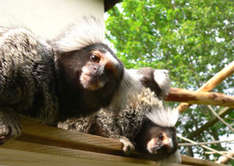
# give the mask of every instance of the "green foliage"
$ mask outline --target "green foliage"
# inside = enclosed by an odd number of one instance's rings
[[[116,49],[118,57],[122,60],[127,68],[136,68],[146,66],[150,66],[156,68],[165,68],[169,70],[173,86],[189,89],[197,89],[216,73],[221,70],[224,66],[234,60],[233,49],[233,35],[234,5],[233,1],[227,0],[205,0],[207,1],[195,0],[191,1],[187,0],[130,0],[124,0],[122,3],[108,12],[109,16],[106,22],[107,31],[106,36]],[[180,125],[181,133],[186,134],[195,130],[211,118],[206,106],[195,106],[184,114],[183,118],[187,117],[186,124]],[[207,141],[215,139],[213,131],[219,131],[219,135],[226,135],[231,133],[223,125],[219,123],[208,130],[202,137],[196,138],[199,141]],[[234,96],[234,75],[226,80],[214,90],[224,92]],[[199,154],[204,154],[194,147],[193,151]]]

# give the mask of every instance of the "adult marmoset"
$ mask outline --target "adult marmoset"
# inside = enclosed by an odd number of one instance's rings
[[[42,40],[30,31],[24,28],[12,28],[0,27],[0,144],[9,138],[20,134],[21,128],[16,114],[21,114],[36,118],[48,124],[54,124],[59,120],[63,120],[70,117],[76,117],[85,116],[90,114],[109,104],[122,79],[123,73],[123,66],[109,47],[103,43],[104,37],[103,30],[103,26],[100,21],[93,17],[85,17],[68,28],[54,39],[49,41]]]
[[[126,108],[122,109],[118,114],[102,110],[90,118],[83,118],[75,119],[72,127],[79,131],[87,133],[106,137],[117,138],[123,143],[123,151],[128,153],[135,149],[140,152],[149,153],[155,155],[155,159],[164,159],[165,162],[170,158],[170,162],[180,162],[180,156],[178,155],[177,146],[175,124],[178,118],[178,111],[167,108],[164,107],[162,101],[157,98],[154,92],[148,89],[143,88],[139,94],[133,96],[128,100]],[[64,125],[60,122],[59,126],[69,130],[69,125]],[[66,124],[72,124],[72,120],[68,120],[71,122],[66,122]]]

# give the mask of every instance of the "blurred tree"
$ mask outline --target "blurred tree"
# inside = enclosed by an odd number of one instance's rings
[[[207,1],[195,0],[191,1],[187,0],[146,0],[142,1],[130,0],[122,0],[124,1],[108,12],[109,16],[106,21],[106,26],[107,30],[106,35],[117,51],[117,55],[124,63],[127,68],[136,68],[146,66],[150,66],[156,68],[165,68],[170,70],[170,75],[172,82],[172,86],[194,90],[198,89],[205,82],[229,63],[234,60],[233,49],[234,2],[229,0],[205,0]],[[193,106],[182,115],[181,120],[178,124],[179,132],[186,136],[195,131],[208,121],[213,118],[206,106]],[[230,135],[231,131],[221,123],[217,123],[193,139],[196,141],[207,141]],[[234,95],[234,76],[231,76],[213,90],[231,95]],[[211,156],[204,155],[204,150],[198,147],[194,147],[188,151],[182,147],[182,152],[186,153],[190,152],[190,155],[196,154],[202,158],[211,159],[217,159],[217,155]],[[217,149],[228,150],[231,146],[213,145],[211,146]],[[225,118],[230,122],[233,120],[234,115],[232,110]],[[217,107],[216,111],[222,108]]]

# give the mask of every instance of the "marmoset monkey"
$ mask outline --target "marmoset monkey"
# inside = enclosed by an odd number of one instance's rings
[[[64,120],[70,117],[76,117],[85,116],[95,112],[101,108],[109,105],[121,82],[123,75],[123,66],[110,48],[103,43],[104,39],[103,26],[99,20],[93,17],[85,17],[59,35],[55,39],[48,41],[40,39],[30,31],[24,28],[12,28],[0,27],[0,144],[12,137],[20,135],[21,128],[16,114],[21,114],[36,118],[48,124],[53,124],[60,120]]]
[[[80,118],[73,121],[69,119],[66,123],[71,125],[73,122],[73,127],[78,131],[101,136],[114,138],[118,138],[123,145],[123,151],[126,153],[131,153],[135,149],[140,152],[152,154],[154,155],[155,159],[164,160],[161,162],[180,162],[180,156],[177,150],[176,132],[175,125],[177,121],[179,115],[177,110],[170,109],[164,107],[162,101],[155,97],[155,93],[148,89],[142,88],[138,95],[130,97],[127,102],[126,108],[120,110],[118,114],[111,112],[102,110],[90,118]],[[69,129],[69,126],[64,125],[60,122],[59,127],[65,127],[65,129]]]

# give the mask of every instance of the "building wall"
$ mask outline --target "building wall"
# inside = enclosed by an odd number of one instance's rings
[[[95,16],[104,21],[104,4],[103,0],[6,0],[1,2],[0,9],[0,26],[13,26],[17,25],[24,26],[30,29],[37,34],[44,37],[51,38],[68,25],[73,22],[80,17],[86,15],[91,15]]]

